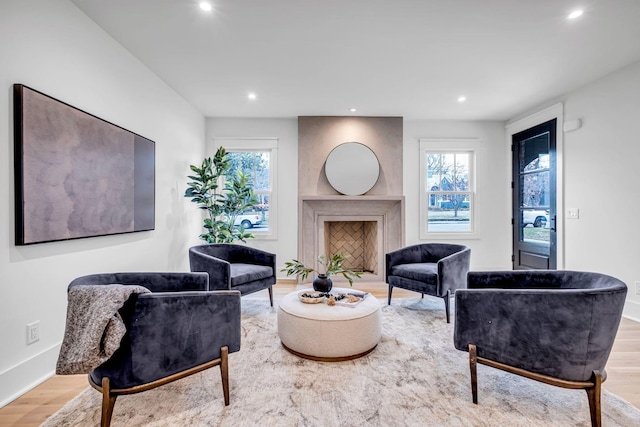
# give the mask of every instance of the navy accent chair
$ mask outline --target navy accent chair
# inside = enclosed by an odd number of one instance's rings
[[[137,393],[151,389],[215,366],[220,366],[225,406],[229,404],[228,354],[240,351],[241,329],[240,293],[236,291],[208,291],[208,275],[201,273],[167,273],[133,272],[129,273],[97,274],[80,277],[72,281],[67,289],[82,285],[106,285],[111,284],[138,285],[146,287],[151,293],[132,295],[119,311],[127,330],[118,350],[107,360],[89,374],[89,384],[102,393],[101,425],[109,427],[116,399],[120,395]]]
[[[268,288],[270,304],[273,308],[273,292],[272,287],[276,282],[276,258],[274,254],[244,245],[232,244],[206,244],[189,248],[190,268],[192,272],[207,272],[209,276],[209,290],[239,290],[242,296]]]
[[[468,273],[468,289],[459,290],[455,296],[455,309],[454,344],[456,349],[469,352],[473,404],[477,404],[477,362],[545,383],[572,389],[585,389],[588,396],[592,426],[601,426],[601,410],[600,406],[601,384],[606,378],[605,367],[617,333],[628,287],[618,279],[599,273],[568,271],[536,270],[532,271],[472,272]]]
[[[470,267],[471,249],[463,245],[435,243],[428,243],[405,247],[386,254],[386,281],[388,285],[388,304],[390,306],[393,286],[421,293],[423,298],[425,294],[432,296],[443,298],[445,305],[446,321],[450,324],[450,298],[456,290],[466,286],[466,277]]]

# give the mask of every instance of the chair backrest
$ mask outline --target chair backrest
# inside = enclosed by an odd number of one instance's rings
[[[78,277],[71,282],[68,288],[80,285],[106,285],[110,284],[139,285],[148,289],[152,292],[202,291],[208,290],[209,277],[206,273],[198,272],[124,272],[122,273],[113,273],[95,274]]]
[[[516,271],[500,271],[468,272],[468,288],[499,288],[503,289],[516,288],[549,289],[597,289],[604,290],[611,287],[618,289],[626,289],[626,285],[619,280],[610,276],[598,273],[566,270],[520,270]]]
[[[262,256],[265,252],[249,246],[237,244],[215,243],[217,244],[209,244],[194,246],[189,249],[190,252],[202,253],[231,263],[251,263],[257,260],[262,260],[258,263],[264,262]]]
[[[392,254],[402,254],[394,257],[401,259],[401,264],[418,263],[437,263],[440,259],[458,252],[468,249],[466,246],[457,244],[437,243],[427,243],[403,247],[391,253]]]
[[[229,244],[206,244],[202,245],[194,246],[189,249],[190,252],[200,253],[224,260],[229,262],[233,262],[231,258],[234,252],[234,246],[237,245]]]
[[[443,258],[448,256],[462,251],[468,249],[467,246],[462,245],[458,244],[438,243],[428,243],[420,245],[423,252],[426,260],[423,262],[437,262]]]

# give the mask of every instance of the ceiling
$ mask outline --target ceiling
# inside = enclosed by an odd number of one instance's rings
[[[411,119],[506,120],[634,62],[640,60],[640,0],[210,0],[213,12],[201,11],[198,0],[70,0],[206,117],[284,117],[337,115],[398,116]],[[577,7],[585,11],[581,17],[569,21],[566,16]],[[254,101],[247,98],[251,91],[258,95]],[[468,99],[459,104],[460,95]]]

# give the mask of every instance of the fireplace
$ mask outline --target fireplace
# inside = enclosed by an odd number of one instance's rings
[[[344,267],[356,271],[377,274],[378,264],[377,258],[379,245],[378,238],[378,221],[365,221],[357,220],[355,221],[326,221],[324,226],[325,252],[330,255],[341,253],[347,257],[343,264]]]
[[[317,268],[317,258],[321,255],[330,256],[338,252],[350,256],[345,266],[366,272],[361,279],[365,281],[384,282],[384,257],[386,253],[402,247],[404,243],[404,198],[400,196],[304,196],[301,200],[299,243],[299,256],[301,261]],[[340,276],[331,278],[340,283]]]

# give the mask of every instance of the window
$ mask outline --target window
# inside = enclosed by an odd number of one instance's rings
[[[420,217],[421,225],[420,230],[421,238],[467,237],[474,232],[474,191],[475,187],[474,178],[475,151],[472,147],[472,142],[477,140],[434,141],[428,140],[421,140],[420,144],[421,162],[421,204]]]
[[[243,213],[237,217],[236,223],[241,224],[258,238],[276,238],[276,205],[275,200],[276,194],[275,181],[277,160],[277,139],[273,138],[215,138],[215,147],[223,146],[226,150],[231,164],[230,174],[235,174],[239,171],[248,176],[254,191],[258,198],[258,203],[255,208]]]

